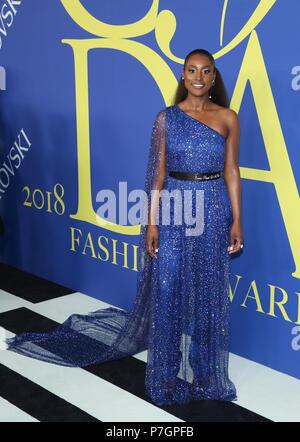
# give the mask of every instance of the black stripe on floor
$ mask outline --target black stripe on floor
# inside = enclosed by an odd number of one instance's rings
[[[97,419],[81,410],[68,402],[29,380],[21,375],[1,364],[0,365],[0,394],[3,398],[39,421],[44,422],[99,422]]]
[[[0,263],[0,288],[5,291],[17,296],[32,303],[37,303],[64,296],[75,292],[75,291],[62,286],[55,283],[15,268],[6,264]]]
[[[15,334],[19,334],[23,332],[49,332],[55,329],[58,323],[46,317],[32,311],[26,308],[22,307],[17,309],[4,312],[0,314],[0,326],[1,326]]]
[[[187,404],[161,407],[165,411],[187,422],[208,422],[212,421],[219,422],[268,422],[269,420],[232,402],[224,401],[214,401],[193,401]],[[92,365],[83,369],[97,376],[150,403],[144,392],[144,384],[146,364],[134,357],[127,357],[115,361]],[[0,325],[16,334],[29,331],[35,332],[48,331],[52,331],[57,324],[53,321],[47,318],[25,308],[22,308],[0,314]]]

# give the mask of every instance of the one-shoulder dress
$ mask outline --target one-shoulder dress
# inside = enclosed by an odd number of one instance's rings
[[[71,367],[81,367],[118,359],[147,350],[147,361],[145,369],[145,396],[156,405],[168,405],[206,399],[233,401],[237,399],[235,387],[228,374],[230,334],[230,308],[229,285],[230,256],[227,249],[230,241],[230,229],[232,222],[232,210],[224,176],[206,180],[183,180],[170,175],[170,171],[210,173],[224,170],[226,141],[224,136],[214,129],[190,116],[177,105],[172,105],[158,111],[153,124],[144,184],[144,193],[148,197],[143,209],[150,209],[151,192],[155,190],[163,159],[165,157],[165,176],[163,187],[166,195],[185,195],[193,218],[200,229],[192,231],[190,220],[184,217],[184,204],[175,206],[174,198],[159,199],[158,217],[159,240],[157,258],[150,257],[146,249],[146,223],[141,222],[141,233],[139,239],[136,294],[132,309],[128,311],[114,307],[97,310],[86,315],[74,314],[50,333],[23,333],[6,340],[8,350],[48,362]],[[163,218],[163,206],[171,217]],[[174,221],[179,214],[183,222]]]

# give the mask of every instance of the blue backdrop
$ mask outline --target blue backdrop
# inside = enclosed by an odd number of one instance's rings
[[[139,226],[124,226],[118,221],[100,228],[96,214],[99,204],[95,198],[100,189],[112,189],[118,196],[119,182],[127,182],[128,191],[143,187],[152,124],[158,111],[171,103],[185,55],[194,48],[204,48],[213,53],[231,99],[230,107],[238,112],[241,124],[240,167],[242,182],[242,210],[245,248],[240,257],[233,257],[230,276],[232,307],[231,352],[300,378],[300,236],[299,165],[300,108],[299,103],[300,76],[299,43],[295,33],[300,15],[299,0],[208,0],[129,0],[0,0],[0,204],[5,230],[1,240],[1,257],[2,261],[123,308],[131,308],[135,296],[136,260]]]

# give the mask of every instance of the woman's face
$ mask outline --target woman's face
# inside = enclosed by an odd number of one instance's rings
[[[213,65],[209,58],[205,55],[198,54],[194,54],[189,58],[185,68],[183,72],[184,80],[184,84],[189,93],[195,96],[203,96],[209,93],[212,83],[215,78],[215,74]]]

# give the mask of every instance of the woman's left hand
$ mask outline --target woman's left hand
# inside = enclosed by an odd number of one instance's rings
[[[228,249],[229,254],[234,253],[240,251],[243,247],[243,238],[242,227],[240,222],[233,222],[230,232],[230,246],[229,244],[227,251]]]

